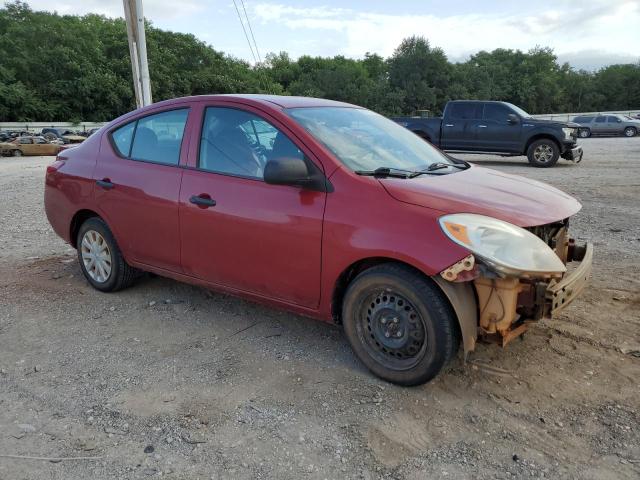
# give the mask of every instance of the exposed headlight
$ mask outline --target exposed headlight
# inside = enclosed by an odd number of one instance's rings
[[[439,218],[440,225],[445,234],[453,241],[469,250],[489,267],[502,274],[519,276],[528,275],[556,275],[566,272],[566,267],[552,249],[539,238],[530,232],[515,225],[491,217],[474,214],[451,214]]]
[[[565,139],[567,139],[571,138],[575,131],[575,129],[574,128],[566,127],[561,129],[563,130],[565,137]]]

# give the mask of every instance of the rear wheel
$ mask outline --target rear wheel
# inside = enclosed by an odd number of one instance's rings
[[[527,151],[527,156],[530,163],[534,166],[544,168],[554,166],[558,161],[560,154],[560,150],[557,144],[553,141],[549,139],[541,139],[533,142],[529,147]]]
[[[586,128],[584,128],[579,130],[579,137],[582,138],[587,138],[591,136],[591,134],[590,129]]]
[[[357,357],[376,375],[385,380],[402,385],[419,385],[433,379],[456,353],[459,345],[456,319],[450,305],[438,287],[422,275],[405,266],[393,264],[384,264],[367,270],[357,276],[349,286],[345,296],[343,308],[343,322],[346,335]]]
[[[637,130],[633,127],[626,127],[624,131],[624,135],[627,137],[633,137],[637,134]]]
[[[12,151],[12,155],[15,157],[19,157],[23,155],[22,151],[18,149]]]
[[[96,289],[105,292],[116,291],[130,286],[137,275],[137,270],[126,263],[112,233],[104,221],[96,216],[85,221],[80,228],[77,237],[77,245],[78,257],[81,269],[88,282]]]

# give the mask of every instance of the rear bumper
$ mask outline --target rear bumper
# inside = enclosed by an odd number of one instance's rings
[[[583,154],[583,150],[581,146],[576,146],[572,147],[568,146],[562,154],[562,158],[574,161],[578,163],[582,160]]]
[[[568,305],[580,294],[587,284],[592,270],[593,254],[593,244],[587,244],[584,257],[578,267],[558,282],[554,284],[549,285],[545,295],[547,306],[548,316],[551,316],[558,312]]]

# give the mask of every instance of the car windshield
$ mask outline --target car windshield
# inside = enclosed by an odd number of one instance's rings
[[[336,157],[350,169],[356,171],[373,171],[379,168],[390,168],[408,171],[421,171],[436,163],[445,164],[452,163],[447,157],[424,140],[398,124],[378,114],[366,109],[346,107],[303,107],[288,109],[286,113],[334,153]]]
[[[507,103],[505,102],[508,106],[514,110],[519,116],[526,118],[530,118],[532,116],[522,109],[510,103]]]

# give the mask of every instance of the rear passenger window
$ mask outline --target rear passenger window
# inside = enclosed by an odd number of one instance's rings
[[[186,109],[170,111],[148,116],[138,120],[134,135],[130,157],[135,160],[143,160],[172,165],[179,164],[180,149],[188,113]]]
[[[114,147],[121,156],[134,160],[147,161],[169,165],[179,165],[180,149],[188,115],[188,109],[178,109],[147,116],[125,125],[113,131],[111,135]]]
[[[472,103],[463,102],[459,103],[454,103],[450,108],[448,115],[453,119],[480,119],[482,114],[482,109],[480,104]]]

